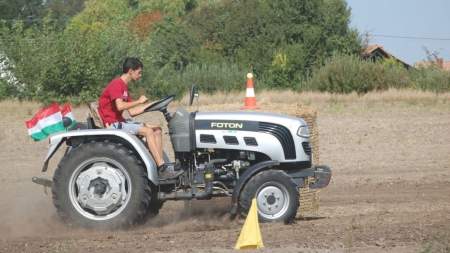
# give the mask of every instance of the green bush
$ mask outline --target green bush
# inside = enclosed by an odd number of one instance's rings
[[[158,10],[168,14],[168,15],[176,17],[185,15],[185,14],[193,9],[198,5],[196,0],[129,0],[132,1],[136,1],[140,11],[153,11]]]
[[[194,84],[199,87],[203,91],[209,93],[217,91],[225,91],[236,90],[245,88],[246,75],[246,71],[239,68],[236,64],[222,63],[218,63],[209,65],[195,64],[197,65],[192,64],[187,67],[185,71],[180,74],[178,81],[180,84],[184,84],[184,86]]]
[[[67,27],[61,30],[50,20],[44,20],[43,25],[26,28],[19,22],[12,26],[2,26],[0,32],[2,38],[9,38],[3,41],[2,48],[10,60],[13,67],[12,71],[20,83],[24,84],[23,88],[15,93],[18,98],[35,99],[45,102],[54,101],[65,101],[70,98],[78,102],[96,99],[107,82],[120,73],[119,64],[127,55],[137,55],[141,53],[141,47],[137,43],[135,38],[129,33],[127,20],[131,14],[131,10],[127,9],[122,0],[111,0],[106,4],[93,4],[97,1],[89,1],[85,10],[73,18]]]
[[[270,88],[274,89],[285,88],[296,89],[298,85],[301,81],[306,73],[300,72],[298,70],[307,68],[308,61],[307,52],[304,45],[300,44],[294,44],[292,45],[286,46],[282,49],[281,49],[274,55],[272,63],[268,70],[264,73],[263,78],[265,81],[266,88]]]
[[[311,77],[301,85],[299,89],[323,91],[334,93],[347,93],[356,92],[360,94],[375,90],[385,90],[391,87],[396,88],[402,88],[409,87],[411,83],[410,73],[405,69],[399,65],[388,64],[381,62],[373,62],[363,60],[357,56],[351,55],[342,55],[336,54],[327,61],[324,66],[316,69],[312,72]]]
[[[395,88],[399,89],[406,88],[413,88],[426,91],[439,92],[450,92],[450,72],[444,71],[434,66],[427,68],[412,69],[408,70],[394,60],[390,59],[383,61],[372,62],[363,60],[357,56],[351,55],[342,55],[336,54],[328,60],[324,66],[314,70],[310,78],[306,82],[301,82],[300,89],[309,90],[325,91],[335,93],[351,93],[349,92],[365,93],[374,90],[385,90],[389,88]]]
[[[152,69],[148,70],[144,65],[144,80],[139,82],[136,86],[132,88],[135,96],[139,93],[144,93],[156,99],[172,94],[174,94],[180,97],[188,91],[192,85],[196,85],[203,93],[211,93],[217,91],[227,91],[245,88],[246,72],[241,70],[237,65],[226,63],[204,64],[190,64],[182,71],[177,71],[170,67],[166,67],[158,70]]]
[[[411,71],[411,78],[413,83],[413,87],[417,89],[435,92],[450,92],[450,72],[442,70],[433,66],[428,68],[421,68]]]
[[[0,99],[10,96],[25,99],[33,99],[45,102],[70,100],[76,103],[97,99],[101,91],[109,81],[121,73],[121,64],[126,56],[136,56],[144,62],[144,74],[141,81],[131,87],[133,93],[145,93],[155,99],[171,94],[182,95],[194,83],[204,92],[225,91],[244,88],[246,72],[253,71],[259,88],[274,89],[313,90],[340,93],[358,92],[363,93],[373,90],[410,87],[437,92],[450,91],[450,73],[434,68],[408,71],[394,61],[374,62],[363,61],[357,56],[362,46],[357,32],[349,27],[350,11],[344,0],[249,0],[243,1],[221,0],[88,0],[80,13],[81,5],[68,6],[67,10],[58,12],[58,5],[54,5],[45,18],[38,23],[0,22],[0,53],[8,58],[10,69],[20,85],[12,85],[0,80]]]
[[[0,78],[0,100],[4,99],[10,96],[9,92],[8,91],[8,85],[6,81]]]
[[[151,56],[151,63],[153,67],[159,68],[163,68],[169,65],[176,70],[182,70],[190,63],[193,58],[194,51],[199,47],[199,43],[189,30],[183,25],[176,22],[171,18],[167,18],[161,23],[157,24],[155,30],[152,34],[149,40],[148,50],[145,52]]]
[[[358,53],[361,47],[357,32],[349,28],[350,12],[345,2],[341,0],[307,0],[303,1],[291,0],[270,1],[266,0],[248,0],[246,1],[219,1],[219,4],[208,5],[193,12],[186,17],[186,21],[199,36],[204,48],[222,56],[231,62],[235,62],[244,69],[251,70],[258,75],[264,76],[269,87],[288,88],[296,87],[296,83],[307,75],[313,67],[322,65],[325,59],[332,55],[334,51],[346,53]],[[277,63],[280,54],[286,55],[287,60],[283,67]]]
[[[52,32],[45,22],[43,28],[32,27],[25,29],[23,23],[20,22],[13,25],[11,28],[3,27],[0,33],[3,38],[8,38],[7,40],[3,40],[2,47],[9,60],[11,71],[22,85],[21,89],[16,91],[16,95],[20,98],[35,98],[46,91],[44,83],[46,79],[50,82],[57,81],[52,79],[52,68],[56,68],[54,60],[56,56],[59,56],[59,48],[58,32]]]

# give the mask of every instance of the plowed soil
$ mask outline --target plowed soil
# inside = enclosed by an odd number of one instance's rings
[[[295,224],[260,224],[265,248],[262,252],[450,252],[450,101],[448,96],[388,99],[336,98],[315,96],[309,97],[308,104],[319,109],[318,123],[320,138],[320,161],[332,167],[334,174],[330,185],[321,191],[319,215],[296,220]],[[125,231],[101,232],[70,228],[60,221],[52,204],[50,191],[46,194],[43,188],[31,182],[31,177],[40,174],[43,159],[47,151],[47,141],[32,142],[27,135],[24,121],[32,116],[38,108],[38,103],[0,102],[0,252],[231,252],[239,234],[243,220],[229,220],[228,211],[229,199],[191,202],[191,209],[185,209],[185,202],[166,202],[158,216],[139,227]],[[261,110],[292,113],[293,104],[261,99]],[[200,105],[200,111],[239,109],[239,103]],[[139,120],[164,123],[159,114],[154,113],[138,117]],[[78,119],[84,119],[87,111],[84,107],[74,109]],[[51,170],[46,175],[50,177],[61,153],[50,164]],[[303,97],[299,96],[296,100],[302,101]]]

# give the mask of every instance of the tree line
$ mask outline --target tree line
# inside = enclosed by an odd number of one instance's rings
[[[127,0],[66,0],[26,1],[0,1],[0,6],[11,4],[0,12],[0,71],[11,73],[15,80],[4,76],[0,80],[0,98],[12,97],[45,101],[71,101],[76,103],[96,99],[107,82],[120,73],[120,65],[125,56],[137,56],[144,62],[144,74],[142,80],[133,87],[133,92],[145,92],[148,96],[159,97],[169,94],[183,94],[193,84],[208,92],[242,89],[246,72],[255,73],[258,87],[267,89],[322,90],[334,92],[365,91],[385,86],[362,84],[369,88],[360,89],[357,84],[352,84],[355,88],[336,89],[331,87],[349,84],[337,84],[333,77],[333,65],[337,61],[350,62],[349,66],[354,66],[355,59],[348,57],[358,57],[363,45],[359,32],[349,27],[351,11],[344,0]],[[382,63],[367,63],[372,64],[383,64],[384,68],[398,68]]]

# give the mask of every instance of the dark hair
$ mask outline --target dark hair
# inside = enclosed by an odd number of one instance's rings
[[[127,57],[124,62],[123,65],[122,69],[123,73],[128,73],[129,69],[136,70],[140,68],[143,68],[143,64],[138,58],[132,57]]]

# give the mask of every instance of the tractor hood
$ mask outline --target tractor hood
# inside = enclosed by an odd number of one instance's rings
[[[306,122],[301,118],[279,114],[274,113],[258,112],[197,112],[195,118],[196,121],[210,121],[213,126],[228,128],[229,127],[236,126],[240,127],[242,122],[262,122],[271,123],[275,124],[282,125],[290,129],[296,129],[300,126],[307,126]]]

